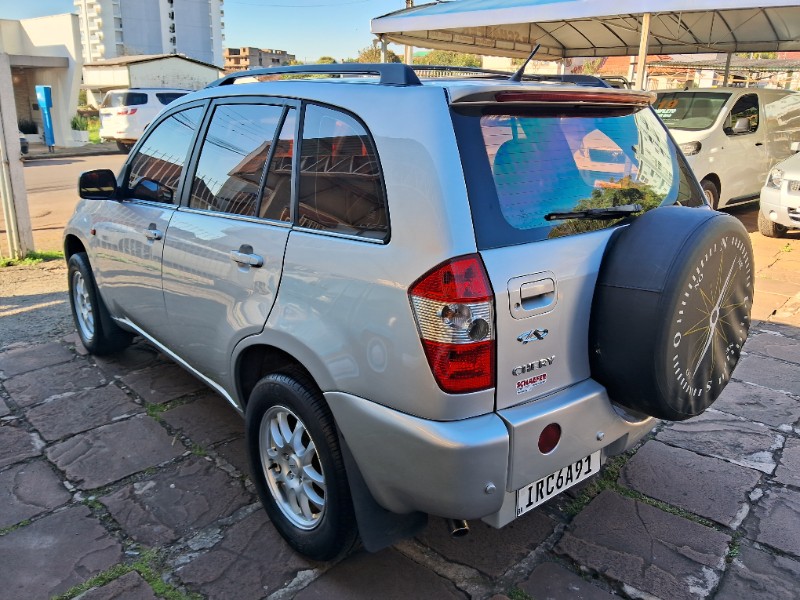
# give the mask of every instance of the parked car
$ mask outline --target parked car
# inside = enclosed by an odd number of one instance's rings
[[[760,195],[760,208],[758,216],[758,227],[761,234],[770,237],[783,237],[788,230],[800,228],[800,153],[800,142],[796,142],[791,145],[794,155],[778,164],[770,171]]]
[[[29,143],[27,139],[24,134],[20,131],[18,134],[20,143],[21,153],[23,156],[29,152]]]
[[[244,415],[252,481],[273,524],[296,550],[316,559],[330,559],[348,550],[359,535],[371,551],[418,532],[430,514],[452,519],[454,532],[464,533],[471,518],[500,528],[593,474],[608,457],[634,446],[660,419],[683,420],[708,408],[729,380],[747,335],[753,290],[753,260],[748,234],[737,218],[710,210],[696,180],[651,106],[651,94],[583,83],[515,81],[496,75],[419,80],[411,67],[400,64],[335,64],[267,69],[238,73],[174,102],[152,124],[117,176],[105,169],[83,173],[78,186],[82,199],[64,232],[72,313],[83,345],[94,354],[114,353],[140,334],[207,384]],[[288,79],[231,85],[237,78],[276,75],[350,75],[342,78]]]
[[[129,152],[133,145],[142,135],[145,129],[162,109],[175,100],[187,94],[189,90],[163,88],[130,88],[113,90],[106,93],[99,109],[99,113],[101,125],[99,134],[102,140],[115,141],[121,152]]]
[[[655,110],[669,128],[701,184],[709,204],[716,209],[757,199],[767,174],[775,164],[791,155],[790,144],[800,140],[800,94],[783,90],[752,88],[715,88],[711,89],[669,90],[657,92]]]

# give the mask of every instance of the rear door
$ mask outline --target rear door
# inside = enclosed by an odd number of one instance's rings
[[[170,223],[163,263],[163,285],[169,325],[169,346],[202,373],[219,382],[230,371],[233,349],[240,340],[262,330],[274,302],[282,270],[284,253],[291,224],[290,204],[292,184],[291,172],[297,119],[297,105],[279,100],[221,99],[212,104],[197,155],[193,159],[186,184],[187,198]]]
[[[497,410],[535,399],[589,378],[588,332],[593,292],[603,252],[618,220],[570,218],[553,214],[619,205],[640,204],[645,210],[677,202],[690,205],[701,205],[701,194],[682,157],[678,156],[666,131],[651,109],[623,104],[601,106],[537,104],[521,102],[470,107],[454,105],[454,119],[465,169],[477,242],[496,296]]]

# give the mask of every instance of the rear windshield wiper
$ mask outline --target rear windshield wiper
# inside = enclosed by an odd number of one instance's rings
[[[642,211],[643,207],[639,204],[630,204],[628,205],[623,205],[599,208],[592,208],[583,210],[568,212],[556,212],[545,214],[544,219],[548,221],[556,220],[579,219],[595,219],[602,220],[623,218],[624,216]]]

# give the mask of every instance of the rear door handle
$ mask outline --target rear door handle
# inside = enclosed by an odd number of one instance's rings
[[[231,251],[230,256],[233,261],[242,266],[249,266],[257,268],[263,266],[264,262],[263,257],[253,253],[244,252],[240,251]]]
[[[511,314],[514,319],[523,319],[553,310],[557,301],[557,287],[555,275],[549,271],[537,274],[514,278],[508,281],[508,288]]]
[[[161,240],[163,237],[163,232],[152,227],[145,230],[144,233],[145,237],[149,240]]]

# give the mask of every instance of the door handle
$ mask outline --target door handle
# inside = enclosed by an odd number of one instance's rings
[[[233,261],[242,266],[249,266],[257,268],[263,266],[264,262],[263,257],[256,254],[239,251],[231,251],[230,256]]]
[[[144,231],[145,237],[149,240],[161,240],[163,237],[163,232],[157,229],[153,228],[149,228]]]
[[[520,289],[520,296],[523,303],[528,300],[550,294],[555,291],[555,283],[553,279],[545,279],[522,285]]]

